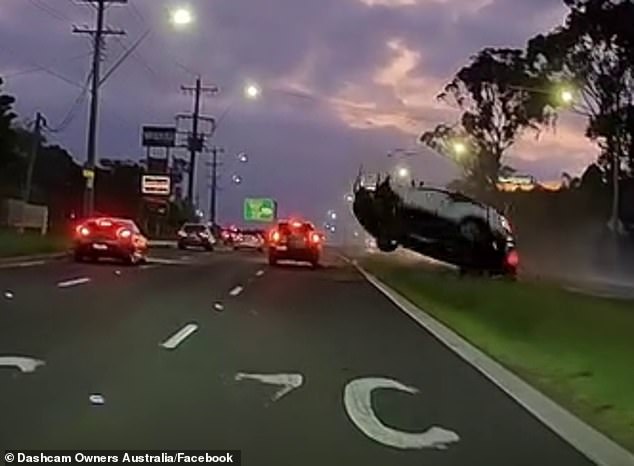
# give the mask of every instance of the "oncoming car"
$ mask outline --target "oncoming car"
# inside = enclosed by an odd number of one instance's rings
[[[300,262],[308,262],[315,268],[319,267],[324,237],[315,228],[313,223],[297,220],[279,222],[273,230],[269,232],[268,258],[270,265],[275,265],[280,261],[286,260]]]
[[[433,258],[458,266],[462,272],[486,272],[496,275],[515,276],[519,265],[519,258],[510,222],[493,208],[459,193],[432,187],[394,184],[388,177],[370,187],[356,183],[353,210],[361,225],[376,239],[377,247],[384,252],[392,252],[400,246]]]
[[[131,265],[145,262],[147,257],[148,241],[133,220],[128,219],[104,217],[100,218],[88,219],[77,226],[75,230],[74,247],[74,259],[78,261],[91,260],[95,261],[101,258],[119,259]]]

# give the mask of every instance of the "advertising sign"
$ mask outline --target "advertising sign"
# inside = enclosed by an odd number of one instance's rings
[[[142,178],[141,188],[142,194],[147,195],[154,195],[169,196],[171,193],[171,178],[166,175],[143,175]]]
[[[272,222],[276,220],[277,216],[277,204],[275,200],[268,198],[246,198],[244,204],[244,220],[250,222]]]
[[[142,144],[146,147],[174,147],[176,140],[176,127],[143,126],[142,131]]]

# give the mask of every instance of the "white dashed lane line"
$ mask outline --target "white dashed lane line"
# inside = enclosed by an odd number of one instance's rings
[[[245,289],[241,286],[237,286],[234,288],[229,292],[230,296],[235,297],[242,293],[242,291]]]
[[[91,282],[91,279],[87,277],[80,277],[82,278],[78,278],[66,281],[60,282],[57,285],[58,287],[63,289],[72,287],[84,284]]]
[[[256,272],[256,276],[259,277],[263,276],[264,274],[264,270],[259,270]]]
[[[159,345],[161,347],[165,349],[172,350],[179,346],[184,340],[194,333],[198,329],[198,325],[191,323],[186,325],[181,329]]]

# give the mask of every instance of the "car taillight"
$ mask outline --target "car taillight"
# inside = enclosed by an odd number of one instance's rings
[[[281,238],[279,231],[275,231],[271,233],[271,241],[274,242],[279,242]]]
[[[78,236],[86,237],[90,235],[90,229],[87,227],[83,225],[81,225],[77,227],[76,232]]]
[[[310,239],[311,243],[315,244],[319,244],[321,241],[321,236],[317,233],[313,233],[310,235]]]
[[[517,268],[519,265],[520,260],[518,252],[515,250],[513,250],[508,253],[506,260],[507,265],[513,268]]]
[[[125,228],[118,229],[117,236],[122,239],[127,239],[131,238],[132,234],[132,233],[129,229]]]

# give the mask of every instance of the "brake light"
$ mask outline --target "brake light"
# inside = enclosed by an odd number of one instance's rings
[[[111,225],[113,225],[111,221],[107,219],[103,219],[98,221],[98,226],[104,228],[108,228],[113,226]]]
[[[122,239],[127,239],[131,238],[132,234],[132,233],[129,229],[125,228],[118,229],[117,236]]]
[[[517,268],[519,265],[520,260],[518,252],[515,250],[511,250],[508,254],[506,259],[507,265],[513,268]]]
[[[321,241],[321,236],[317,233],[313,233],[310,235],[310,239],[311,243],[315,244],[319,244]]]
[[[302,223],[298,221],[293,221],[291,225],[292,225],[292,227],[297,229],[302,227]]]
[[[271,240],[272,242],[276,242],[280,241],[281,237],[280,232],[276,230],[271,233]]]

